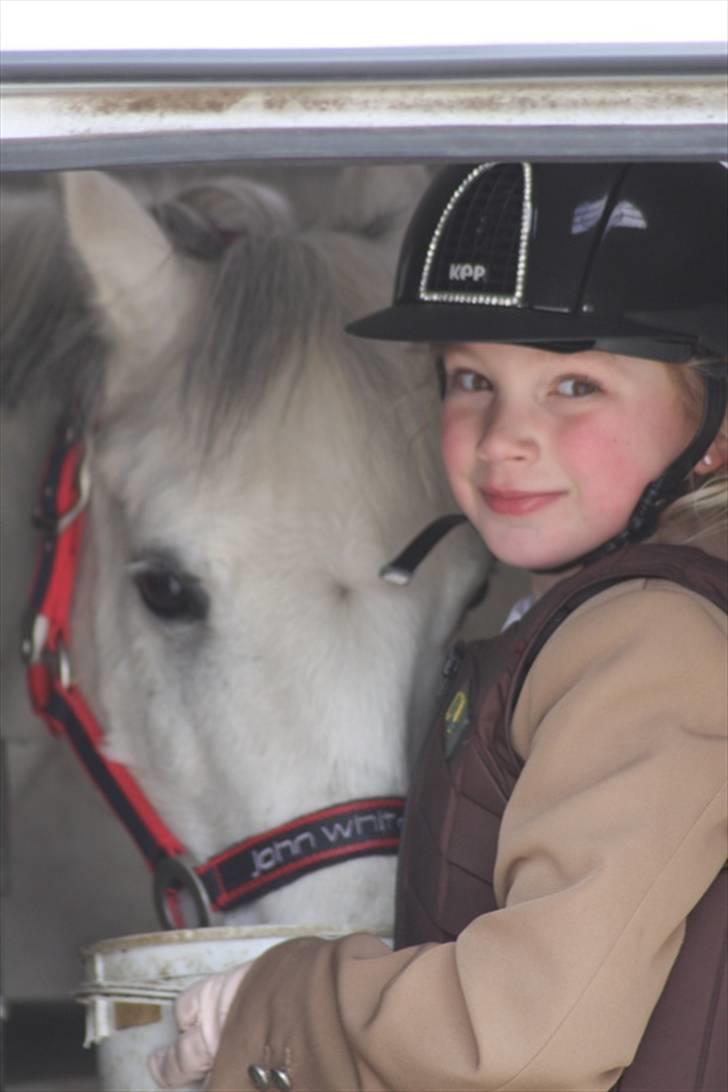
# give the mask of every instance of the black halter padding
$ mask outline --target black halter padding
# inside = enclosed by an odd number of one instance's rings
[[[438,518],[426,526],[397,557],[380,569],[379,576],[386,581],[394,584],[405,585],[410,582],[418,566],[443,537],[454,527],[466,521],[466,517],[461,514],[451,514]]]

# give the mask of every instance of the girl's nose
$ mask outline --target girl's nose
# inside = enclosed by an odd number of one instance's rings
[[[523,407],[496,403],[491,406],[484,422],[476,448],[476,453],[481,460],[491,462],[510,460],[524,461],[534,457],[538,449],[537,431],[533,420]]]

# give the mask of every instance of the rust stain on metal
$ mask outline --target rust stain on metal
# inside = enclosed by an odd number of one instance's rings
[[[496,113],[512,110],[550,112],[587,105],[596,110],[631,106],[654,109],[656,102],[661,107],[690,108],[702,102],[706,88],[680,84],[675,81],[654,81],[650,83],[615,80],[594,86],[576,81],[552,82],[525,81],[517,83],[506,81],[436,85],[428,83],[397,86],[359,87],[343,86],[338,95],[329,88],[279,86],[261,89],[259,102],[266,112],[281,114],[286,112],[329,113],[354,109],[377,113],[401,111],[419,113],[424,109],[445,113],[452,112],[476,113],[485,110]]]
[[[273,116],[327,116],[366,113],[374,117],[401,114],[466,115],[488,117],[519,114],[524,122],[528,115],[553,115],[563,112],[593,110],[595,115],[622,110],[690,110],[702,105],[707,86],[677,81],[635,81],[615,80],[592,84],[580,81],[496,81],[481,83],[475,81],[450,84],[417,83],[397,85],[291,85],[219,85],[154,88],[146,87],[94,90],[68,96],[64,108],[79,115],[159,117],[235,114],[240,117],[252,111]]]
[[[211,88],[199,89],[182,88],[175,90],[155,91],[151,89],[140,91],[121,91],[113,94],[92,92],[81,97],[73,97],[74,109],[103,116],[116,115],[183,114],[198,113],[209,114],[224,113],[236,105],[241,97],[240,89],[222,88]]]

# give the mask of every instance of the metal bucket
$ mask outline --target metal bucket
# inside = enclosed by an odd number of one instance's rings
[[[76,998],[86,1006],[86,1046],[97,1044],[99,1092],[158,1092],[147,1067],[148,1054],[155,1048],[173,1041],[177,1033],[173,1010],[174,1002],[180,992],[199,978],[232,968],[255,958],[271,946],[292,938],[313,935],[332,939],[342,934],[329,926],[303,926],[213,927],[135,935],[105,940],[83,950],[84,980]]]

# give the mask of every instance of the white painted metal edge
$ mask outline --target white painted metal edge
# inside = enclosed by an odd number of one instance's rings
[[[56,71],[48,82],[24,78],[5,83],[0,94],[0,129],[3,170],[17,170],[191,161],[285,159],[297,161],[431,159],[503,156],[542,158],[599,158],[623,155],[641,158],[726,158],[728,119],[725,73],[715,66],[684,66],[678,57],[674,74],[669,71],[669,58],[662,58],[659,69],[609,71],[603,64],[575,66],[572,58],[561,75],[555,65],[535,64],[532,76],[520,65],[518,74],[504,74],[503,65],[481,65],[477,76],[470,63],[459,78],[452,64],[446,77],[427,79],[390,68],[363,80],[360,67],[347,80],[345,64],[317,79],[313,69],[293,68],[287,78],[262,72],[257,77],[216,79],[200,78],[166,80],[113,79],[113,66],[109,65],[109,82],[96,79],[68,82]]]

